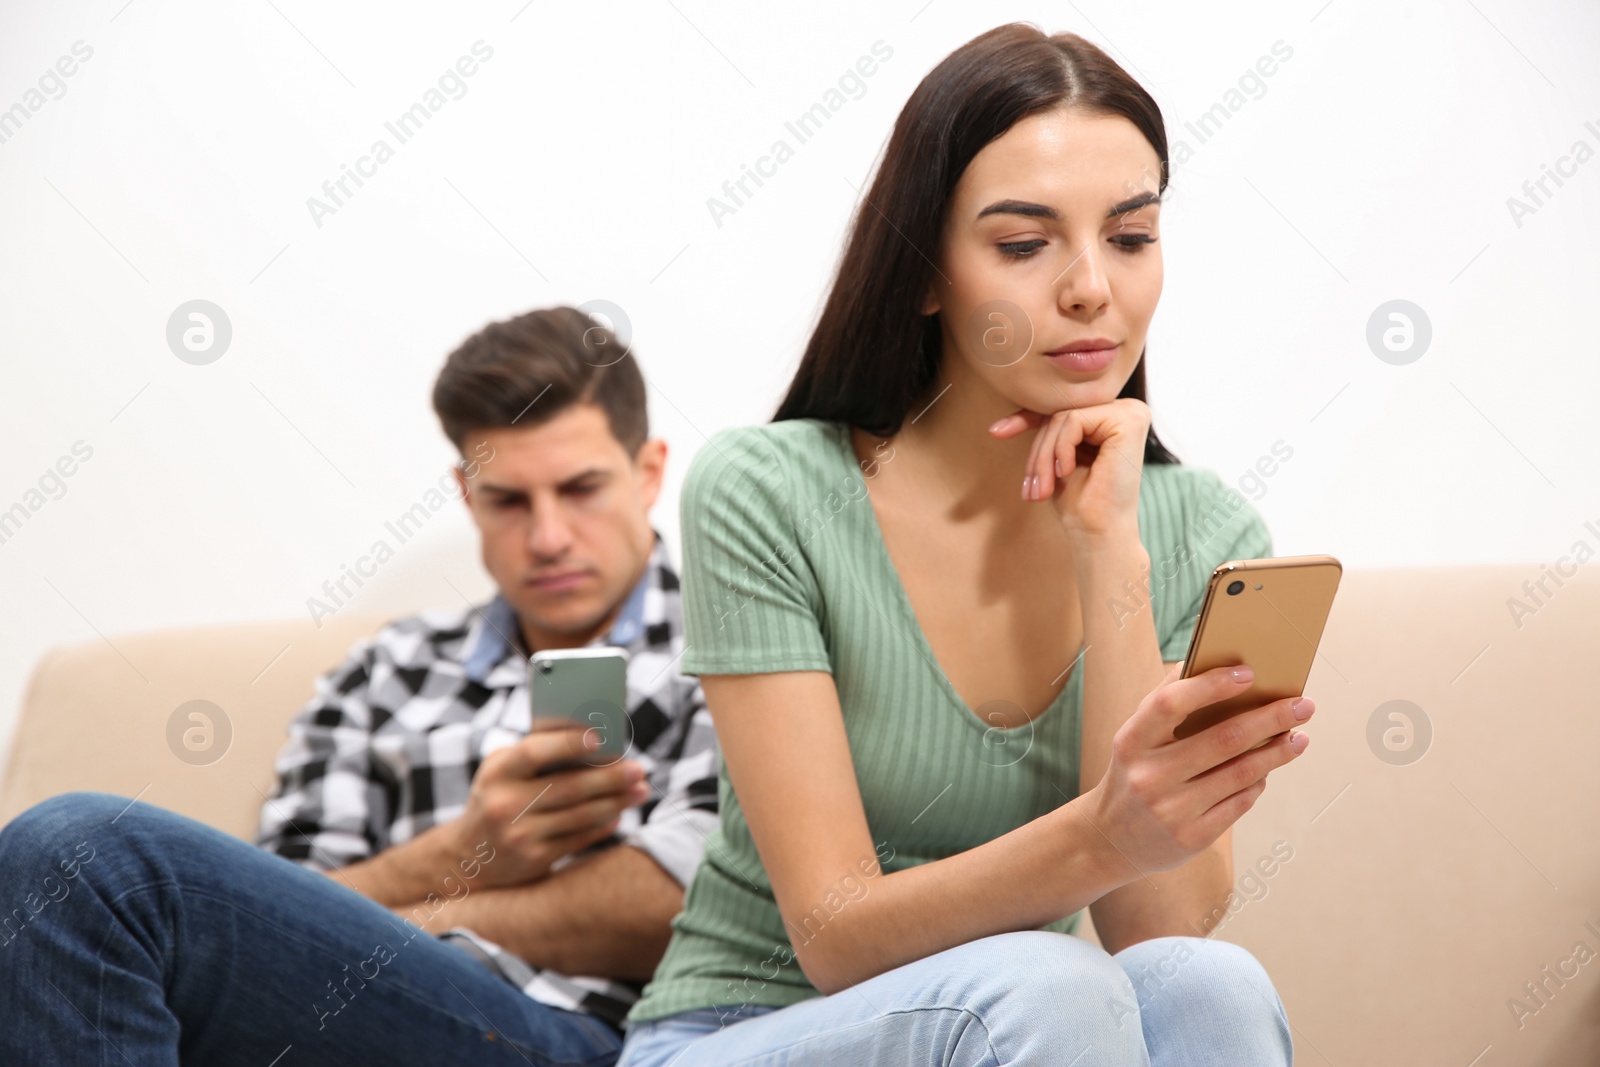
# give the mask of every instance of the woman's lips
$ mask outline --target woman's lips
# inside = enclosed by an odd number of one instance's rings
[[[1105,369],[1113,363],[1117,353],[1117,346],[1106,348],[1043,355],[1046,360],[1065,370],[1080,372],[1097,372]]]

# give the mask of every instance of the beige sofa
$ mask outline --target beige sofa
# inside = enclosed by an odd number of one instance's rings
[[[1308,691],[1319,702],[1308,757],[1275,775],[1262,799],[1235,829],[1238,893],[1233,913],[1219,917],[1216,936],[1245,945],[1264,962],[1286,1001],[1301,1064],[1358,1067],[1426,1064],[1539,1067],[1600,1063],[1600,923],[1600,690],[1587,671],[1600,639],[1600,583],[1571,578],[1517,627],[1506,601],[1540,573],[1537,565],[1347,572]],[[381,619],[337,617],[318,630],[307,623],[264,623],[134,635],[53,651],[37,666],[0,793],[0,823],[46,796],[77,788],[111,791],[188,814],[245,838],[253,831],[286,721],[308,697],[312,680]],[[205,747],[205,723],[187,719],[169,731],[174,709],[198,698],[222,708],[233,734],[225,755],[206,765],[178,759],[168,738],[192,729],[191,746]],[[1381,712],[1375,741],[1368,727],[1379,707],[1399,699],[1421,709],[1432,729],[1425,756],[1407,765],[1388,761],[1423,749],[1420,715],[1396,720]]]

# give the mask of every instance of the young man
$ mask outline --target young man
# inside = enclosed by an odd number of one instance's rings
[[[0,1063],[185,1062],[216,1064],[445,1062],[611,1064],[620,1048],[620,1021],[658,961],[716,815],[716,749],[698,684],[672,669],[684,649],[677,577],[648,515],[661,487],[666,443],[648,437],[644,380],[615,337],[575,309],[556,307],[490,325],[451,353],[434,389],[434,408],[462,459],[456,478],[481,537],[483,562],[500,591],[486,606],[399,619],[356,647],[291,725],[276,793],[263,807],[258,849],[173,813],[101,794],[71,794],[39,804],[0,832],[0,901],[22,896],[42,877],[76,877],[79,894],[0,943],[0,995],[24,1025],[0,1028]],[[583,729],[531,730],[525,669],[532,650],[607,645],[626,648],[632,748],[621,762],[592,757]]]

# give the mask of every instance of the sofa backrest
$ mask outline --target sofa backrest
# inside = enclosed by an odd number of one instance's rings
[[[263,800],[273,790],[273,760],[284,741],[287,722],[311,697],[314,678],[338,664],[357,640],[380,629],[384,618],[339,614],[317,627],[308,620],[261,622],[132,634],[51,650],[36,667],[27,690],[0,793],[0,825],[43,798],[74,790],[112,792],[185,814],[245,839],[253,838]]]

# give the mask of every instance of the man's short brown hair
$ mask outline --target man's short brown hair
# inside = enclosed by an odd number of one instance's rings
[[[470,337],[449,355],[433,389],[433,405],[447,437],[464,455],[466,436],[477,430],[538,424],[577,403],[594,403],[605,412],[612,434],[633,457],[649,435],[645,383],[635,361],[614,333],[577,308],[563,306],[532,311],[487,326]]]

